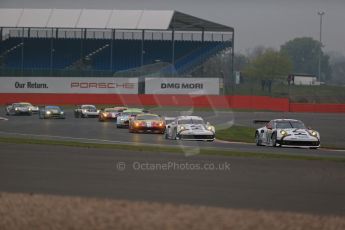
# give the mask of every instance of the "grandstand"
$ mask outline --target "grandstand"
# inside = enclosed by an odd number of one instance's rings
[[[150,69],[150,74],[167,75],[187,75],[214,55],[228,49],[233,58],[234,28],[222,25],[176,11],[124,10],[56,9],[0,9],[0,64],[2,76],[11,74],[20,75],[34,71],[34,75],[58,75],[58,73],[72,73],[79,76],[81,72],[91,72],[96,76],[101,73],[111,76],[117,76],[123,74],[141,72],[145,69]]]

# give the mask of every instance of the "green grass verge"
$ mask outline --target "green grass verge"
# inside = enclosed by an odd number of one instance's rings
[[[304,103],[345,103],[345,91],[343,86],[325,85],[316,86],[300,85],[292,85],[288,86],[285,82],[274,82],[272,86],[272,92],[264,91],[261,88],[261,82],[255,79],[245,79],[248,80],[241,84],[236,86],[234,89],[229,91],[228,93],[234,95],[248,95],[267,96],[289,98],[291,102]]]
[[[248,127],[242,126],[232,126],[232,127],[225,129],[218,129],[220,128],[216,127],[216,138],[220,140],[231,141],[240,142],[253,143],[254,141],[255,128]]]
[[[112,149],[130,151],[140,152],[173,153],[178,153],[183,154],[187,149],[193,150],[193,147],[187,147],[183,149],[176,147],[157,146],[141,145],[111,144],[88,143],[72,141],[43,140],[41,139],[17,138],[13,137],[0,137],[0,143],[24,144],[47,145],[59,146],[74,147],[84,148],[105,149]],[[237,151],[233,151],[209,148],[200,148],[200,155],[214,155],[234,157],[250,158],[273,159],[303,160],[322,161],[327,161],[341,163],[345,163],[345,158],[327,157],[308,156],[294,155],[285,154],[267,153],[243,152]]]

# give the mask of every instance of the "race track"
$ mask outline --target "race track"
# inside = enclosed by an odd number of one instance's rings
[[[284,148],[258,147],[253,144],[231,143],[227,143],[222,141],[208,142],[179,141],[165,140],[164,136],[159,134],[133,134],[128,132],[128,129],[117,129],[114,122],[100,122],[95,118],[73,118],[73,109],[66,109],[66,120],[39,120],[37,115],[29,116],[10,116],[8,121],[0,122],[0,136],[35,137],[33,138],[52,139],[74,140],[86,142],[107,143],[120,143],[140,145],[159,145],[178,146],[182,147],[191,146],[197,148],[207,147],[212,148],[242,151],[245,152],[262,152],[291,154],[311,156],[326,156],[345,157],[345,151],[337,151],[325,149],[314,150],[294,148]],[[230,127],[234,124],[246,125],[254,127],[253,119],[271,119],[279,117],[286,117],[300,119],[306,122],[307,124],[320,131],[322,144],[345,148],[345,136],[342,130],[336,127],[345,127],[345,117],[337,114],[291,114],[260,112],[255,112],[209,111],[164,111],[158,110],[156,112],[164,116],[177,116],[181,114],[193,114],[202,116],[205,120],[222,127]],[[5,116],[5,114],[0,114],[0,116]]]
[[[0,143],[0,191],[11,192],[31,193],[65,195],[146,201],[166,202],[170,203],[200,205],[257,210],[264,210],[298,212],[326,215],[345,215],[345,209],[343,202],[345,191],[345,169],[343,163],[337,163],[317,161],[305,161],[247,158],[201,155],[186,157],[182,154],[133,152],[117,150],[35,145],[16,145]],[[147,164],[161,165],[173,163],[173,167],[164,169],[148,167]],[[203,168],[209,170],[197,170],[196,165],[206,166],[212,164],[215,168]],[[223,167],[224,163],[230,167]]]
[[[330,156],[345,159],[345,150],[284,148],[258,147],[253,144],[231,143],[219,141],[211,142],[177,141],[165,140],[162,134],[132,134],[126,129],[117,129],[113,122],[98,122],[96,118],[82,119],[73,118],[72,109],[66,109],[66,120],[40,120],[37,115],[29,116],[6,116],[0,113],[0,117],[5,117],[9,119],[0,121],[0,137],[16,137],[58,140],[68,140],[97,143],[122,143],[134,145],[151,145],[178,146],[186,151],[186,155],[161,152],[150,153],[109,149],[94,149],[58,146],[0,143],[0,191],[82,196],[177,203],[261,210],[270,210],[343,215],[345,211],[342,200],[345,193],[344,181],[345,169],[342,163],[319,161],[306,161],[228,157],[196,154],[200,148],[228,149],[241,152],[257,152],[311,156]],[[331,114],[289,114],[262,112],[200,111],[194,111],[194,115],[199,115],[213,124],[227,127],[236,124],[254,127],[253,119],[270,119],[283,117],[300,119],[321,132],[322,143],[341,147],[345,144],[343,132],[339,127],[345,127],[345,119],[343,115]],[[152,170],[133,168],[135,164],[176,164],[181,168],[165,170]],[[216,166],[227,164],[231,169],[223,170],[185,170],[181,165],[195,165],[211,164]],[[167,116],[174,116],[193,113],[193,111],[162,111],[158,109],[157,113]],[[192,145],[192,155],[184,148]]]

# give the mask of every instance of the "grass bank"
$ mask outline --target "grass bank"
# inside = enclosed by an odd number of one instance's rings
[[[221,129],[221,127],[216,127],[216,138],[220,140],[230,141],[239,142],[253,143],[254,141],[254,139],[255,129],[250,127],[240,126],[232,126],[232,127],[225,129]]]
[[[162,153],[172,153],[185,154],[189,151],[194,152],[195,148],[191,147],[186,147],[182,148],[173,146],[153,145],[142,145],[120,144],[112,144],[90,143],[81,142],[73,141],[51,140],[33,139],[27,138],[5,137],[0,137],[0,143],[25,144],[45,145],[58,146],[75,147],[84,148],[107,149],[121,150],[130,151],[141,152]],[[234,157],[263,158],[278,159],[301,160],[326,161],[336,162],[341,163],[345,163],[345,158],[312,156],[296,155],[277,153],[268,153],[246,152],[222,149],[210,148],[200,148],[198,154],[203,155],[214,155]]]

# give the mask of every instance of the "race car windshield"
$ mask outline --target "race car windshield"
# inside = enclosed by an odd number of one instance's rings
[[[13,106],[18,107],[27,107],[31,105],[22,103],[20,104],[16,104]]]
[[[106,109],[103,111],[108,112],[117,112],[117,110],[115,109]]]
[[[127,116],[133,115],[137,115],[141,113],[142,112],[125,112],[127,113],[122,113],[122,115]]]
[[[160,117],[156,115],[141,115],[143,116],[139,116],[138,115],[137,120],[160,120]]]
[[[178,124],[204,124],[204,121],[199,119],[186,119],[184,120],[180,120],[179,119]]]
[[[82,109],[91,110],[96,110],[96,107],[92,106],[83,106]]]
[[[283,129],[296,128],[300,129],[304,129],[305,127],[305,126],[302,122],[298,121],[280,121],[282,122],[277,122],[276,124],[276,128]]]
[[[47,106],[46,109],[59,110],[60,112],[60,108],[56,106]]]

